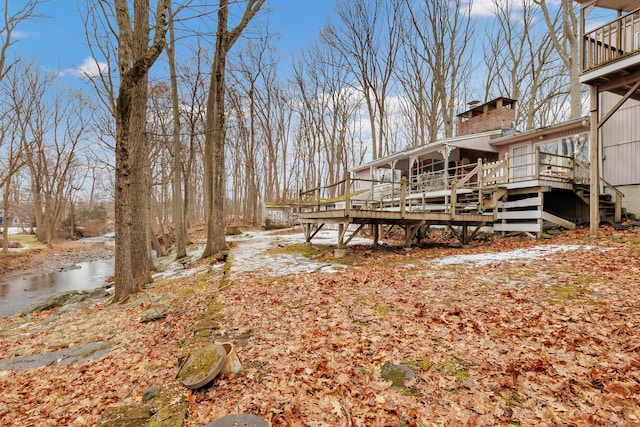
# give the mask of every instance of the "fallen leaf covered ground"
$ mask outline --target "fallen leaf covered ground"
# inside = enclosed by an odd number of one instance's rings
[[[188,393],[189,409],[188,426],[200,426],[223,415],[240,412],[257,414],[274,426],[435,426],[465,425],[578,426],[586,425],[627,426],[640,425],[640,229],[617,231],[603,226],[600,240],[590,240],[583,228],[544,241],[494,237],[491,242],[476,242],[464,248],[434,235],[422,247],[409,251],[398,248],[351,247],[344,272],[320,272],[270,276],[260,271],[246,271],[233,277],[232,285],[218,293],[219,274],[155,283],[128,305],[92,304],[79,311],[59,315],[54,311],[26,318],[14,317],[0,321],[2,340],[0,359],[57,349],[74,343],[103,340],[113,342],[110,354],[100,360],[64,367],[45,367],[18,372],[0,371],[0,425],[94,425],[107,404],[138,402],[145,388],[176,377],[181,346],[191,339],[190,325],[201,316],[213,296],[220,305],[219,326],[211,341],[234,341],[246,371],[239,376],[218,377],[210,386]],[[530,248],[546,245],[571,245],[571,250],[550,251],[543,256],[478,262],[445,263],[446,257]],[[147,305],[162,296],[172,307],[166,319],[144,324],[138,322]],[[398,388],[380,375],[384,365],[404,365],[417,374]],[[330,258],[330,251],[319,250],[313,257]]]

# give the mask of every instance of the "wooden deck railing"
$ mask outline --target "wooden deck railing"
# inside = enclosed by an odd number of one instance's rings
[[[640,20],[639,16],[640,8],[637,9],[610,22],[586,33],[583,38],[582,47],[582,55],[581,70],[583,74],[599,67],[613,62],[640,52],[640,44],[637,33],[640,32]]]
[[[483,198],[498,188],[512,183],[531,181],[564,184],[570,183],[589,184],[589,166],[571,156],[543,152],[537,147],[533,152],[526,153],[515,156],[506,156],[503,160],[492,162],[484,162],[481,158],[475,163],[443,169],[398,181],[387,181],[347,177],[343,180],[324,186],[319,186],[300,193],[299,212],[320,212],[334,210],[390,210],[418,212],[436,212],[444,213],[469,211],[475,206],[484,207]],[[344,189],[340,196],[331,198],[322,195],[336,194],[336,188]],[[469,196],[472,193],[476,199]]]

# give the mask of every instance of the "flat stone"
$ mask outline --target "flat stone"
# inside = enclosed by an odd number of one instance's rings
[[[392,386],[397,387],[403,387],[405,382],[409,381],[415,377],[415,372],[405,365],[386,364],[381,367],[381,377],[388,380],[392,380]]]
[[[184,386],[190,389],[196,389],[204,386],[209,383],[220,373],[227,355],[225,348],[219,344],[211,344],[197,350],[191,354],[179,372],[179,378]]]
[[[97,427],[139,427],[145,425],[152,415],[150,412],[148,407],[143,405],[120,405],[118,406],[112,406],[105,408],[97,425]]]
[[[338,259],[340,259],[346,257],[347,251],[346,249],[341,248],[337,249],[334,249],[334,257]]]
[[[169,310],[169,306],[162,304],[156,304],[158,305],[153,305],[142,314],[140,322],[143,323],[151,322],[165,318],[167,315]]]
[[[108,354],[111,343],[107,341],[100,341],[98,342],[92,342],[62,349],[48,353],[14,357],[0,362],[0,370],[8,370],[21,371],[27,369],[53,365],[66,366],[76,363],[81,363],[93,359],[98,359]]]
[[[38,312],[54,308],[60,307],[66,304],[73,298],[86,293],[85,291],[71,291],[57,294],[39,301],[32,305],[27,309],[26,313]]]
[[[155,398],[160,390],[160,386],[153,386],[148,388],[144,391],[144,392],[142,396],[142,402],[145,403]]]
[[[233,415],[229,415],[218,419],[208,423],[204,427],[268,427],[268,423],[261,418],[254,415],[248,414],[237,414]]]
[[[113,405],[106,408],[103,412],[97,426],[102,427],[182,427],[186,418],[188,406],[185,388],[177,381],[172,381],[151,387],[144,392],[142,403],[134,405]]]

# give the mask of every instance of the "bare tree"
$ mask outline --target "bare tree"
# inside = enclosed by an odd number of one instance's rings
[[[308,155],[309,159],[316,164],[316,184],[331,183],[344,179],[349,167],[354,160],[353,148],[354,136],[353,127],[356,121],[356,115],[361,105],[362,99],[357,91],[344,83],[351,71],[340,62],[347,59],[325,44],[317,44],[308,50],[304,58],[304,64],[298,64],[295,68],[295,76],[302,109],[299,113],[311,144],[306,148],[311,150]],[[332,187],[330,196],[335,196],[340,189]]]
[[[4,105],[8,109],[4,111],[0,117],[0,188],[2,188],[2,207],[3,215],[2,229],[3,227],[2,237],[3,241],[2,246],[4,255],[8,253],[9,236],[8,231],[9,224],[8,219],[11,205],[11,201],[10,197],[13,189],[14,177],[21,169],[25,164],[24,156],[22,156],[22,148],[21,127],[17,117],[12,112],[11,103],[5,101]],[[22,100],[13,90],[9,84],[9,94],[5,99],[17,98],[18,102],[22,104]]]
[[[573,119],[581,117],[583,113],[582,88],[580,81],[579,44],[578,38],[579,30],[577,17],[575,11],[575,4],[573,0],[561,0],[557,11],[557,15],[553,16],[548,4],[547,0],[533,0],[542,10],[551,40],[556,51],[564,63],[565,69],[569,73],[570,118]]]
[[[139,290],[148,279],[150,256],[148,248],[149,235],[147,219],[149,184],[144,174],[148,164],[144,157],[146,153],[146,145],[144,132],[146,121],[147,80],[149,70],[161,53],[165,45],[166,24],[168,0],[159,0],[156,8],[153,43],[149,44],[149,19],[150,9],[148,0],[134,0],[132,18],[127,0],[115,0],[115,14],[118,30],[118,63],[120,79],[116,104],[116,172],[115,195],[116,232],[115,271],[115,288],[114,301],[121,301]]]
[[[248,24],[259,11],[265,0],[248,0],[239,23],[232,30],[228,29],[229,7],[229,0],[220,0],[219,3],[215,53],[212,67],[206,114],[205,137],[204,178],[205,200],[205,213],[207,221],[207,233],[206,246],[201,257],[206,258],[226,248],[225,235],[225,227],[224,204],[226,194],[225,181],[225,129],[224,125],[225,111],[225,75],[227,54]]]
[[[410,147],[424,145],[431,141],[435,141],[438,137],[438,133],[442,126],[443,122],[439,109],[438,97],[435,85],[433,85],[433,70],[425,59],[425,54],[422,50],[424,46],[420,42],[415,26],[410,23],[402,22],[402,48],[395,75],[403,91],[400,100],[400,107],[406,122],[405,130],[408,142],[406,145]]]
[[[181,121],[178,84],[176,68],[175,52],[176,48],[175,21],[169,1],[169,42],[166,48],[170,72],[173,128],[172,163],[172,221],[174,226],[176,237],[176,259],[180,259],[186,257],[186,230],[184,218],[182,187],[183,160],[181,134]]]
[[[13,37],[16,29],[21,23],[38,17],[37,8],[44,0],[28,0],[18,3],[9,0],[5,0],[0,12],[0,84],[18,61],[13,62],[9,57],[9,50],[16,41]],[[6,159],[3,166],[2,178],[0,182],[0,187],[4,187],[3,197],[4,213],[5,220],[3,222],[4,231],[3,236],[4,241],[3,252],[8,251],[7,217],[9,209],[9,196],[13,175],[18,172],[24,164],[24,159],[20,156],[22,145],[18,136],[18,127],[15,122],[15,116],[12,114],[8,116],[5,110],[1,118],[2,122],[0,132],[0,147],[4,144],[9,146],[5,149]],[[7,136],[9,141],[5,143]]]
[[[42,72],[37,65],[30,63],[12,71],[10,75],[9,90],[13,106],[13,123],[17,127],[21,145],[21,151],[24,155],[24,161],[29,170],[31,195],[38,233],[38,239],[43,242],[50,243],[50,232],[45,225],[44,208],[46,199],[43,193],[44,187],[52,176],[49,172],[49,154],[48,149],[45,145],[45,135],[50,134],[52,126],[51,115],[53,108],[45,94],[52,88],[54,76]]]
[[[532,0],[524,0],[504,2],[493,0],[494,16],[494,25],[486,31],[485,40],[484,63],[487,71],[485,87],[485,101],[498,96],[508,96],[519,101],[519,105],[516,123],[527,129],[547,125],[548,116],[540,110],[563,94],[563,76],[549,36],[546,31],[540,29],[539,9],[534,6]]]
[[[20,24],[26,21],[40,16],[37,12],[38,6],[47,0],[27,0],[19,2],[7,0],[4,0],[4,4],[0,11],[0,82],[10,70],[13,64],[8,62],[9,60],[8,55],[10,47],[15,43],[13,36],[16,29]]]
[[[397,1],[371,0],[356,0],[337,3],[337,13],[340,19],[338,25],[328,24],[321,35],[324,41],[343,55],[357,83],[357,87],[362,93],[369,117],[372,145],[372,155],[374,159],[388,154],[390,150],[387,132],[387,98],[391,90],[393,71],[400,42],[400,24],[403,20],[401,3]]]
[[[191,58],[182,65],[179,72],[180,84],[183,89],[182,101],[180,105],[181,117],[185,125],[185,160],[182,165],[183,169],[182,173],[184,178],[184,201],[185,227],[204,218],[202,187],[195,178],[203,175],[202,167],[207,90],[206,85],[207,75],[203,70],[209,67],[207,51],[198,43],[193,49]]]
[[[439,110],[443,118],[444,136],[449,137],[453,136],[456,109],[461,89],[468,78],[471,70],[471,65],[469,51],[473,34],[473,29],[471,17],[472,2],[457,0],[442,2],[422,1],[422,8],[417,10],[407,1],[412,22],[422,47],[418,51],[430,67]]]

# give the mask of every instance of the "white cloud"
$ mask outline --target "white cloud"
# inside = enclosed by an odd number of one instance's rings
[[[12,39],[24,39],[32,37],[35,34],[31,33],[17,30],[14,30],[11,34]]]
[[[474,0],[471,5],[471,15],[477,17],[490,17],[495,15],[496,7],[494,0]],[[500,5],[507,2],[509,0],[499,0]]]
[[[69,74],[79,78],[83,78],[83,79],[96,77],[102,74],[108,73],[108,63],[102,62],[90,57],[86,57],[80,66],[70,69],[66,70],[65,74]]]

